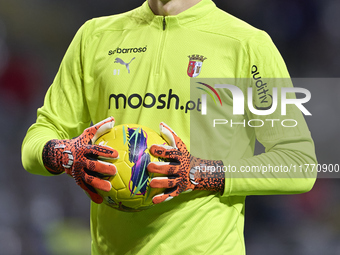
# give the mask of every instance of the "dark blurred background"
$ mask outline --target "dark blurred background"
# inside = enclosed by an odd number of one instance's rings
[[[141,5],[143,1],[131,0],[127,1],[99,0],[0,0],[0,160],[1,164],[0,187],[0,255],[66,255],[90,255],[89,213],[89,199],[75,184],[73,180],[64,175],[52,178],[31,175],[22,168],[20,156],[21,143],[29,126],[35,121],[37,108],[43,104],[43,97],[52,82],[64,54],[77,29],[87,20],[94,17],[124,12]],[[340,181],[335,179],[319,179],[311,192],[302,195],[253,197],[247,198],[245,235],[248,255],[281,254],[299,255],[340,254],[340,203]],[[216,0],[217,6],[230,13],[269,33],[285,60],[292,77],[339,77],[340,63],[340,0],[240,0],[236,1]],[[338,132],[340,125],[338,115],[340,108],[340,83],[332,86],[313,87],[312,97],[314,113],[325,118],[323,122],[314,116],[307,118],[316,146],[319,163],[339,163]]]

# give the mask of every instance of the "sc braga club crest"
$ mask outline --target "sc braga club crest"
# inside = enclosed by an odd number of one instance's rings
[[[200,73],[202,68],[203,62],[203,61],[208,59],[201,55],[192,55],[187,57],[189,57],[189,62],[188,66],[187,73],[189,76],[194,78],[198,76]]]

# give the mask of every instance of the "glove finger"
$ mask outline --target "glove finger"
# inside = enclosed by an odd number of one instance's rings
[[[112,186],[110,182],[93,176],[88,174],[84,172],[84,174],[82,177],[83,181],[89,185],[95,188],[108,192],[111,190]]]
[[[150,148],[150,152],[155,156],[164,158],[168,158],[177,159],[177,156],[180,152],[175,148],[170,146],[164,145],[152,145]]]
[[[94,155],[98,157],[104,158],[117,159],[119,156],[118,151],[108,146],[96,145],[87,145],[84,152],[85,155],[88,154]]]
[[[108,117],[108,118],[88,128],[87,130],[92,138],[91,139],[93,145],[97,139],[104,134],[110,131],[113,127],[115,123],[115,121],[113,117]]]
[[[183,143],[181,139],[179,137],[168,125],[163,122],[161,122],[160,125],[160,133],[162,137],[166,140],[169,145],[173,147],[178,148],[178,144],[181,143]]]
[[[155,177],[151,179],[150,183],[150,187],[153,188],[172,188],[176,186],[181,180],[183,178],[177,178],[159,177]]]
[[[177,148],[176,145],[176,141],[175,137],[178,137],[176,133],[167,125],[163,122],[161,122],[160,125],[160,132],[161,136],[165,139],[170,146]]]
[[[94,188],[87,184],[82,181],[77,184],[89,195],[92,201],[98,204],[101,204],[103,202],[103,198],[94,190]]]
[[[178,188],[174,190],[172,190],[172,191],[168,193],[164,193],[156,195],[152,198],[152,202],[155,204],[157,204],[171,200],[173,197],[178,196]]]
[[[152,162],[148,164],[147,169],[149,172],[154,173],[158,173],[166,175],[172,175],[177,174],[180,166],[178,163],[172,162]]]
[[[86,160],[86,168],[90,170],[104,175],[108,175],[112,176],[116,175],[117,171],[116,167],[114,164],[104,161],[99,161],[101,160],[96,161],[90,160]]]

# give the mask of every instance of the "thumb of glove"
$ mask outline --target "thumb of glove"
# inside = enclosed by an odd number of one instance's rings
[[[91,139],[92,144],[94,144],[97,139],[101,136],[107,133],[114,127],[115,121],[113,117],[110,117],[98,123],[90,128],[94,130],[93,134],[94,133],[93,137]]]

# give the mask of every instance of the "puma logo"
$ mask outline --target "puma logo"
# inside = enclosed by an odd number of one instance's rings
[[[130,73],[130,69],[129,66],[131,62],[136,58],[134,56],[130,61],[129,63],[125,63],[121,58],[116,58],[114,62],[115,63],[119,63],[126,66],[128,73]]]

